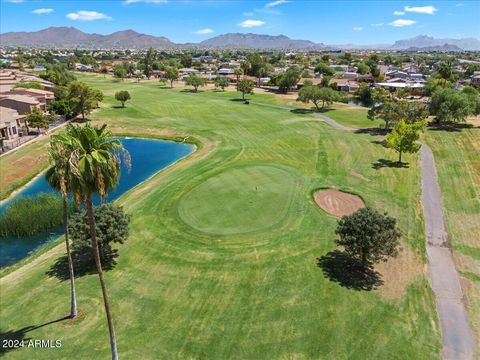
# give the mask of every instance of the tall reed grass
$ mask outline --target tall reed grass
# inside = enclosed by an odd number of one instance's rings
[[[0,216],[0,236],[24,236],[33,235],[57,226],[63,222],[63,206],[61,197],[57,195],[44,193],[41,193],[36,196],[24,197],[14,201],[10,205]]]

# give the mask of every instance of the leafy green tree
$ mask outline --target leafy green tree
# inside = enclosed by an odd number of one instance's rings
[[[301,77],[301,72],[300,68],[296,66],[291,66],[285,73],[278,75],[275,79],[275,83],[278,87],[280,93],[286,93],[295,86],[297,85]]]
[[[328,87],[332,78],[332,76],[322,76],[322,78],[321,78],[319,86],[322,87]]]
[[[147,51],[144,58],[143,60],[142,58],[143,72],[147,79],[151,79],[150,78],[153,68],[153,64],[155,61],[156,56],[156,52],[151,46]]]
[[[74,112],[82,115],[82,120],[85,120],[85,115],[89,114],[93,109],[98,107],[98,103],[103,100],[103,93],[99,90],[94,89],[90,87],[85,83],[78,81],[73,81],[68,84],[68,97],[67,97],[70,101]]]
[[[446,80],[442,78],[435,78],[431,77],[426,81],[425,86],[423,89],[423,95],[428,96],[432,96],[432,95],[436,90],[440,89],[453,88],[455,84],[452,82],[448,80]]]
[[[471,115],[480,115],[480,98],[479,93],[474,87],[470,86],[465,86],[463,90],[462,89],[462,94],[468,99],[470,106],[470,111]]]
[[[177,68],[175,67],[167,67],[165,71],[165,78],[170,81],[171,88],[173,88],[173,83],[174,81],[179,79],[179,72]]]
[[[97,239],[98,243],[101,261],[106,261],[109,256],[113,253],[112,244],[122,244],[128,239],[129,231],[129,226],[130,216],[124,212],[123,207],[116,205],[107,203],[94,207],[94,215]],[[73,246],[75,251],[81,254],[85,254],[91,251],[91,246],[89,220],[87,212],[83,211],[72,216],[68,223],[68,227],[69,231],[72,235]]]
[[[369,267],[380,261],[385,261],[390,257],[395,257],[398,253],[399,240],[401,236],[401,231],[397,228],[395,219],[379,212],[371,208],[363,208],[350,215],[342,217],[338,222],[335,233],[340,237],[336,242],[337,245],[344,247],[346,253],[361,262],[364,267]]]
[[[320,63],[317,63],[314,69],[315,72],[324,75],[328,76],[332,76],[335,74],[335,70],[330,67],[330,66],[323,62],[318,62]]]
[[[186,54],[182,54],[180,60],[181,65],[185,68],[188,68],[192,66],[193,62],[192,57],[190,55]]]
[[[355,91],[355,96],[364,104],[371,104],[372,100],[372,91],[369,84],[365,83],[366,82],[362,82],[359,84],[359,88]]]
[[[125,107],[124,103],[130,99],[131,99],[130,93],[129,92],[125,90],[122,90],[115,93],[115,98],[116,100],[121,102],[123,108],[124,107]]]
[[[401,99],[396,99],[387,91],[381,88],[372,90],[372,97],[373,105],[369,110],[367,116],[370,120],[381,119],[385,122],[385,129],[387,130],[394,126],[398,121],[402,119],[409,124],[426,120],[429,115],[427,107],[422,104]]]
[[[458,74],[451,66],[446,63],[442,63],[438,68],[432,75],[432,77],[437,78],[439,78],[450,81],[456,81],[458,78]]]
[[[76,115],[73,110],[71,102],[67,99],[61,99],[59,100],[55,100],[51,102],[48,106],[48,111],[57,115],[64,116],[66,120],[72,118]]]
[[[253,90],[255,85],[253,81],[244,79],[245,80],[240,80],[237,84],[237,91],[241,92],[242,94],[242,99],[245,100],[245,94],[253,94]]]
[[[250,66],[244,68],[244,72],[245,74],[257,77],[261,77],[260,72],[264,71],[263,67],[264,68],[266,64],[266,59],[262,56],[259,54],[255,52],[248,55],[245,65],[249,65]]]
[[[359,63],[357,66],[357,73],[362,74],[367,74],[369,72],[370,68],[367,64],[363,63]]]
[[[70,284],[71,300],[70,317],[74,319],[77,315],[77,307],[75,283],[74,270],[70,247],[68,223],[69,217],[68,194],[70,191],[69,185],[71,176],[69,160],[71,155],[69,148],[66,145],[63,140],[63,135],[59,135],[53,134],[50,139],[50,145],[49,154],[51,165],[46,174],[46,180],[50,186],[60,192],[63,202],[63,216],[64,236],[67,255]]]
[[[53,65],[47,64],[47,69],[45,74],[38,75],[43,79],[52,82],[56,85],[66,86],[70,82],[76,80],[75,76],[67,70],[65,66],[59,64]]]
[[[465,71],[464,76],[469,77],[473,75],[475,71],[480,71],[480,64],[468,64],[465,69]]]
[[[301,88],[298,95],[297,101],[301,101],[305,103],[312,102],[315,106],[318,111],[325,108],[325,105],[331,104],[339,99],[338,93],[334,90],[330,88],[321,88],[317,86],[312,85],[308,85]],[[321,108],[318,104],[322,103]]]
[[[228,79],[222,76],[217,76],[214,81],[215,87],[217,88],[221,88],[223,92],[225,88],[228,87],[229,83]]]
[[[28,126],[32,127],[37,128],[39,134],[40,132],[40,128],[48,128],[49,124],[48,120],[47,118],[39,108],[35,107],[31,110],[31,111],[25,118],[25,123],[27,126],[27,132],[29,131]]]
[[[402,154],[406,152],[409,153],[417,153],[421,146],[417,141],[419,138],[419,132],[424,128],[426,124],[424,121],[420,121],[409,124],[403,119],[396,123],[392,130],[386,137],[386,141],[387,147],[393,149],[398,152],[399,156],[398,163],[401,164],[402,162]]]
[[[111,310],[101,262],[96,228],[95,213],[92,201],[92,194],[98,194],[102,199],[113,188],[117,185],[120,177],[120,162],[119,153],[127,154],[120,141],[113,138],[113,134],[106,129],[106,125],[99,127],[92,127],[88,123],[84,126],[67,125],[67,137],[63,141],[71,153],[69,161],[72,175],[70,186],[77,200],[81,199],[85,205],[88,221],[91,244],[101,287],[110,335],[110,341],[113,360],[118,360],[118,355],[116,338]]]
[[[126,76],[127,78],[127,71],[123,66],[119,65],[114,67],[114,76],[123,80]]]
[[[457,90],[445,88],[440,88],[433,93],[429,107],[430,113],[435,116],[435,120],[437,123],[448,122],[452,121],[457,122],[465,121],[468,116],[474,112],[470,99],[468,95]]]
[[[194,92],[197,92],[199,87],[201,86],[205,86],[207,83],[208,82],[206,78],[201,77],[195,74],[191,74],[187,76],[185,80],[186,85],[191,86],[194,88]]]

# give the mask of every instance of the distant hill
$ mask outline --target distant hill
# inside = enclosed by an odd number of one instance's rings
[[[450,38],[441,39],[425,35],[420,35],[413,38],[403,40],[399,40],[395,42],[391,48],[401,50],[410,48],[414,47],[419,48],[425,48],[429,47],[442,46],[446,44],[453,45],[463,50],[467,50],[476,51],[480,50],[480,40],[475,38],[450,39]]]
[[[284,35],[273,36],[269,35],[264,35],[249,33],[229,33],[221,35],[203,41],[198,44],[199,47],[214,48],[218,48],[257,49],[317,49],[324,48],[324,44],[317,44],[308,40],[293,40]]]
[[[23,46],[46,47],[69,47],[126,48],[144,48],[148,47],[163,48],[168,48],[176,46],[170,40],[164,37],[159,37],[138,33],[132,30],[119,31],[108,35],[92,34],[85,33],[73,27],[51,27],[35,32],[15,32],[5,33],[0,35],[0,42],[2,46]]]
[[[421,51],[426,52],[450,52],[461,51],[463,50],[459,47],[455,45],[449,44],[446,44],[442,45],[431,46],[419,47],[410,47],[406,49],[404,51],[413,52]]]
[[[420,35],[414,38],[396,41],[393,45],[383,44],[360,45],[356,44],[349,44],[329,46],[307,40],[295,40],[283,35],[267,35],[248,33],[229,33],[213,37],[198,43],[176,44],[165,37],[148,35],[129,30],[120,31],[107,35],[85,33],[73,27],[50,27],[46,29],[34,32],[12,32],[0,34],[0,46],[29,46],[47,48],[57,47],[62,48],[146,48],[150,47],[163,49],[176,48],[220,48],[245,49],[306,50],[349,49],[380,49],[419,51],[445,51],[480,50],[480,40],[475,38],[453,39],[438,39],[425,35]]]

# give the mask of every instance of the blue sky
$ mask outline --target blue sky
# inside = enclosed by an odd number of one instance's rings
[[[245,1],[220,1],[138,0],[79,1],[69,0],[44,1],[38,0],[1,0],[0,32],[21,31],[35,31],[51,26],[74,26],[83,31],[105,34],[120,30],[131,29],[148,34],[165,36],[175,42],[197,42],[213,36],[229,32],[250,32],[274,35],[283,34],[296,39],[304,39],[331,44],[347,43],[368,44],[388,43],[422,34],[438,37],[480,37],[480,0],[438,1],[301,1],[297,0]]]

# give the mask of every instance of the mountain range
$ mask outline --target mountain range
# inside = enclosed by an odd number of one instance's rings
[[[177,44],[172,42],[166,37],[143,34],[132,30],[120,31],[107,35],[85,33],[73,27],[49,27],[49,28],[34,32],[12,32],[0,34],[0,46],[31,46],[41,48],[144,48],[152,47],[164,49],[185,48],[220,48],[243,49],[273,49],[310,50],[333,49],[380,49],[403,50],[409,49],[421,50],[425,49],[441,51],[480,50],[480,40],[475,38],[452,39],[440,39],[425,35],[420,35],[413,38],[397,41],[392,45],[385,44],[371,45],[358,45],[352,44],[328,46],[322,43],[317,43],[307,40],[295,40],[283,35],[274,36],[249,33],[230,33],[216,36],[198,43]]]

